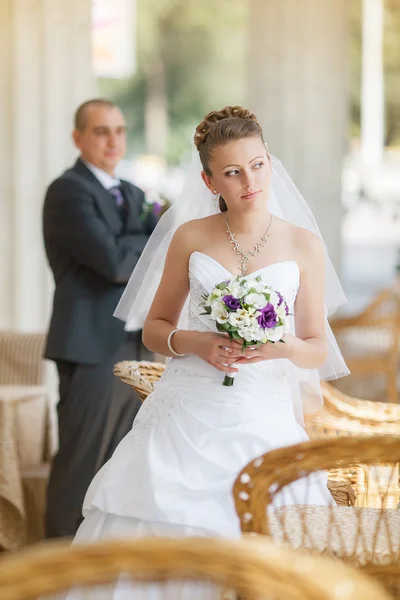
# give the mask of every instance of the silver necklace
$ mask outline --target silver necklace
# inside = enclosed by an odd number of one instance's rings
[[[249,258],[251,256],[253,257],[260,252],[260,249],[264,247],[267,241],[268,236],[272,221],[272,214],[270,214],[270,219],[268,227],[266,233],[262,236],[260,240],[254,247],[254,249],[246,253],[241,249],[239,243],[235,237],[235,235],[230,229],[227,216],[225,218],[227,228],[226,232],[229,238],[229,241],[233,246],[235,253],[240,256],[240,263],[241,275],[244,276],[246,275]]]

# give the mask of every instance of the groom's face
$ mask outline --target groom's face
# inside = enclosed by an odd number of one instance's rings
[[[126,127],[125,120],[120,110],[116,107],[98,106],[94,105],[87,107],[84,122],[82,128],[74,131],[73,136],[75,144],[80,151],[82,158],[99,168],[112,175],[117,165],[126,153]]]

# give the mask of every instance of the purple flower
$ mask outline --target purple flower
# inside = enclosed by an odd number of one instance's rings
[[[276,292],[279,298],[278,308],[284,301],[284,299],[282,295],[278,292]],[[285,312],[287,316],[289,312],[289,308],[287,304],[285,306]]]
[[[163,206],[158,202],[154,202],[153,205],[153,213],[155,216],[159,216],[162,210]]]
[[[231,295],[227,295],[222,298],[225,305],[231,310],[237,310],[242,307],[241,306],[240,300]]]
[[[277,316],[274,307],[270,302],[261,310],[261,314],[256,318],[259,324],[262,329],[270,328],[274,328],[277,323]]]

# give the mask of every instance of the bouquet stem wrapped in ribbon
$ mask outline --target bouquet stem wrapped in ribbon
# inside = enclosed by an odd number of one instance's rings
[[[229,334],[229,339],[241,343],[243,352],[248,347],[259,346],[266,343],[274,343],[282,340],[283,336],[288,330],[288,322],[289,308],[284,298],[281,294],[270,287],[260,277],[248,278],[237,277],[231,280],[222,282],[215,287],[208,296],[205,296],[202,305],[205,314],[215,321],[218,332]],[[223,385],[232,386],[234,382],[234,375],[225,375]]]

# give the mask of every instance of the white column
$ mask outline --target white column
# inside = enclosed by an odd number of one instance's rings
[[[1,220],[0,225],[0,328],[11,328],[25,330],[45,330],[49,316],[52,285],[43,249],[41,217],[44,194],[48,183],[70,165],[75,155],[71,137],[74,111],[78,104],[94,94],[95,86],[91,63],[91,1],[87,0],[3,0],[0,4],[0,52],[2,59],[0,65],[0,117],[2,136],[0,142],[0,163],[3,167],[0,177]]]
[[[362,55],[362,80],[361,103],[361,124],[362,162],[364,177],[368,177],[368,173],[373,169],[380,166],[383,157],[384,137],[384,86],[383,63],[383,0],[363,0]]]
[[[248,103],[262,121],[267,142],[272,153],[281,159],[315,214],[336,267],[340,265],[341,182],[342,162],[346,147],[347,113],[347,78],[346,57],[347,41],[345,0],[250,0],[251,13],[249,26]]]

